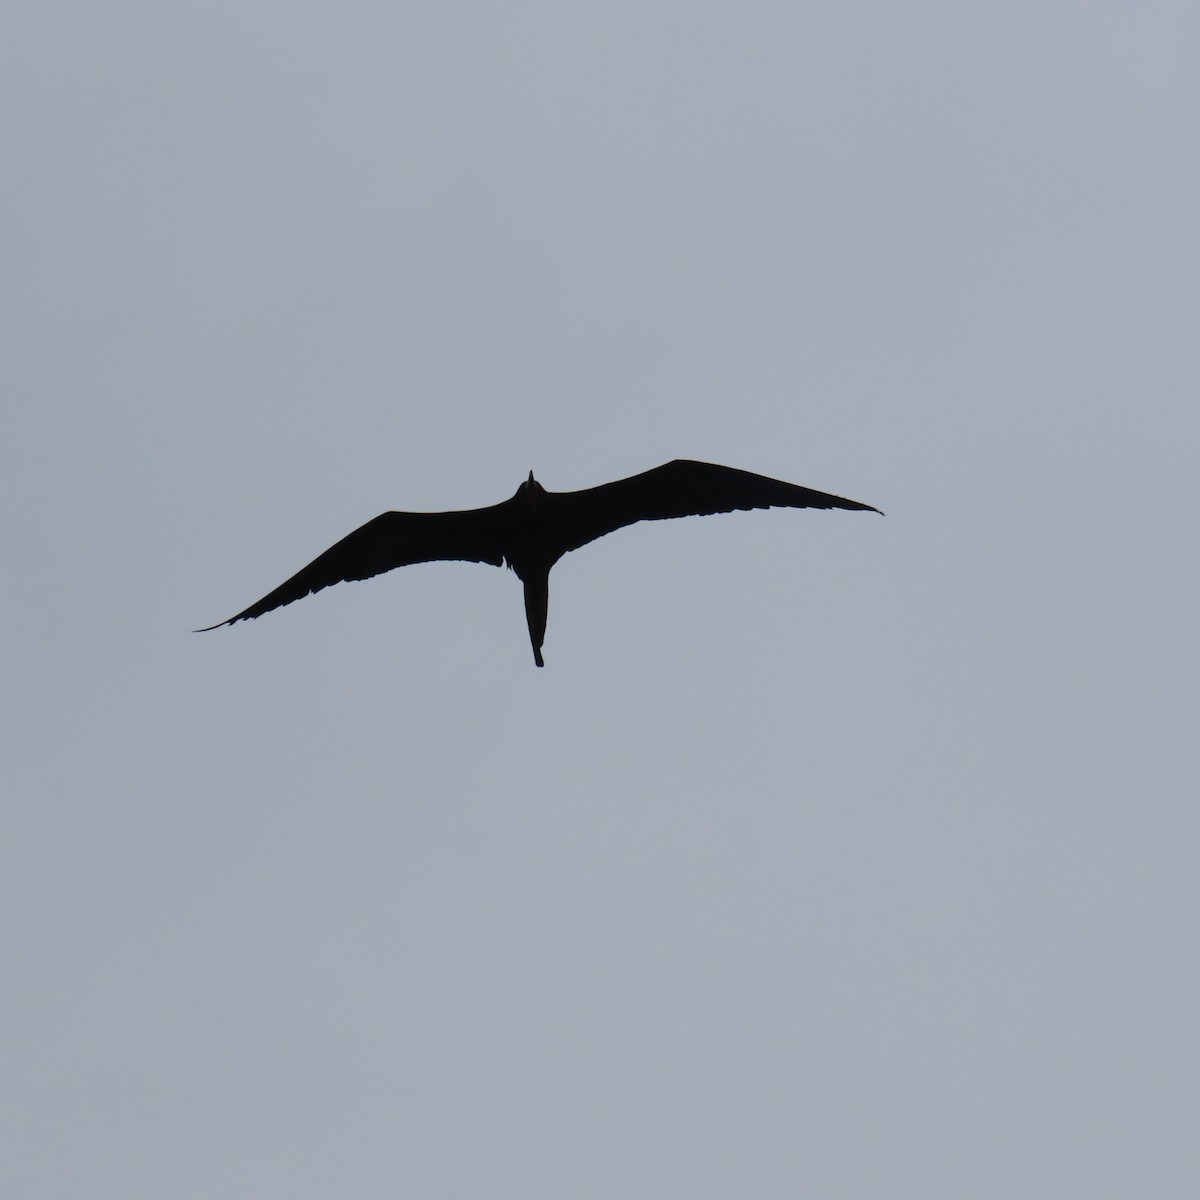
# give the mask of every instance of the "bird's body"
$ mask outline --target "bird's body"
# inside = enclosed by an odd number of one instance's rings
[[[561,556],[617,529],[641,521],[770,507],[833,508],[879,512],[872,506],[737,469],[687,460],[677,460],[641,474],[586,490],[561,493],[547,492],[531,473],[509,500],[486,508],[439,513],[388,512],[380,515],[344,538],[272,592],[237,615],[208,629],[259,616],[339,582],[368,578],[401,566],[436,560],[465,560],[510,567],[524,583],[527,622],[536,664],[541,667],[548,603],[548,574]]]

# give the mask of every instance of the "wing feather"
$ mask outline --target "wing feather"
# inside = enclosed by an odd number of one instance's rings
[[[555,494],[555,503],[561,515],[556,532],[558,554],[575,550],[604,535],[637,522],[774,507],[862,510],[878,512],[873,506],[738,469],[690,460],[676,460],[638,475],[585,490]]]
[[[340,582],[363,580],[402,566],[431,561],[470,561],[502,566],[501,537],[504,504],[488,508],[444,513],[385,512],[343,538],[270,593],[237,615],[202,631],[257,617]]]

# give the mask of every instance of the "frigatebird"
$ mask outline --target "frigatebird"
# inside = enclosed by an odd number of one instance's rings
[[[640,474],[588,489],[558,493],[545,490],[531,472],[511,498],[491,507],[438,513],[385,512],[349,534],[269,594],[235,616],[197,633],[259,616],[340,582],[366,579],[399,567],[429,561],[469,561],[509,567],[523,581],[526,616],[536,666],[544,667],[542,652],[548,611],[548,573],[563,555],[618,529],[641,521],[777,507],[880,511],[873,506],[730,467],[689,460],[676,460]]]

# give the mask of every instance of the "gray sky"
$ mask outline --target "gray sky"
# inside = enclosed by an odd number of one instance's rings
[[[0,1193],[43,1200],[371,1197],[1194,1197],[1198,1192],[1196,511],[1198,187],[1194,6],[1181,4],[263,4],[10,5],[0,71],[4,140],[2,319],[4,619]],[[591,486],[679,456],[723,462],[858,498],[889,514],[771,512],[633,527],[565,559],[553,576],[545,671],[533,667],[515,578],[463,563],[412,567],[201,638],[187,631],[235,613],[379,510],[472,507],[508,497],[531,467],[551,490]]]

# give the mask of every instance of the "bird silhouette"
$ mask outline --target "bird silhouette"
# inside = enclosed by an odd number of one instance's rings
[[[271,592],[235,616],[199,631],[203,632],[259,616],[340,582],[366,579],[402,566],[431,561],[470,561],[510,567],[523,582],[526,617],[536,666],[545,666],[542,653],[548,610],[548,572],[564,554],[619,529],[640,521],[778,507],[880,511],[873,506],[738,469],[690,460],[676,460],[631,477],[576,492],[550,492],[534,479],[532,470],[512,498],[487,508],[437,513],[385,512],[349,534]]]

